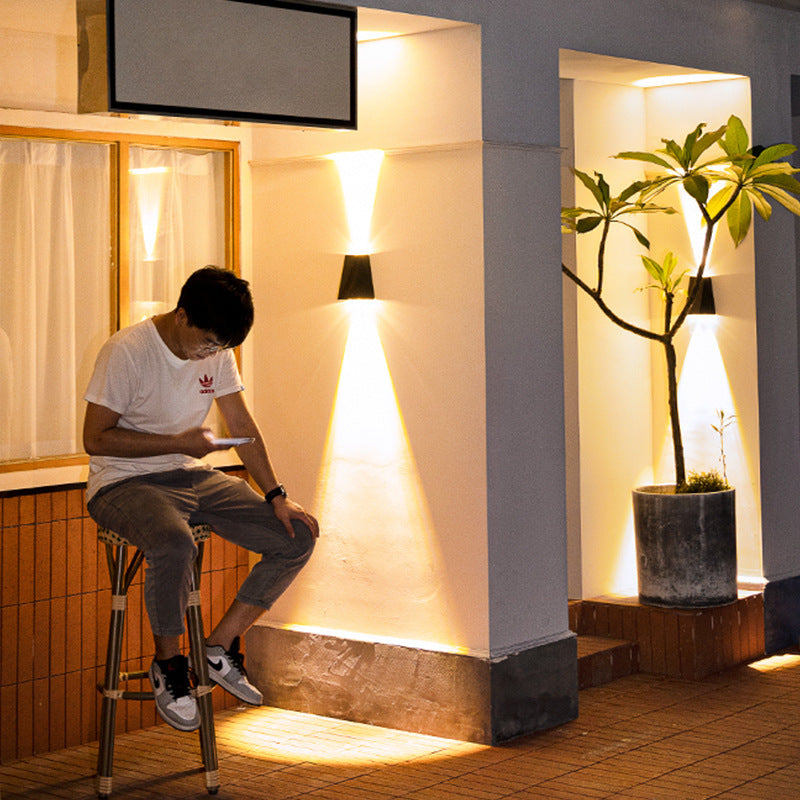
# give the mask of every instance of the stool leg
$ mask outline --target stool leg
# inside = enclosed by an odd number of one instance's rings
[[[209,794],[217,794],[219,787],[219,778],[214,721],[211,691],[213,687],[208,676],[208,668],[200,600],[200,573],[202,560],[203,542],[198,542],[198,555],[193,568],[190,597],[186,615],[192,663],[197,679],[196,696],[201,722],[199,731],[202,757],[205,769],[206,787]]]
[[[125,580],[127,556],[127,546],[118,544],[113,560],[111,556],[112,545],[106,544],[109,557],[109,570],[112,582],[112,602],[104,680],[97,768],[98,776],[98,784],[97,793],[99,798],[108,798],[112,790],[112,773],[115,737],[115,725],[117,701],[120,697],[119,684],[120,666],[126,602],[126,589]]]

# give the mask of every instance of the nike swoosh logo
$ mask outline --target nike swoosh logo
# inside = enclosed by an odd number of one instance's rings
[[[153,681],[154,687],[157,691],[160,687],[160,681],[157,675],[153,675]]]
[[[218,671],[222,668],[223,664],[222,660],[216,661],[216,662],[210,659],[207,659],[209,665],[214,669]]]

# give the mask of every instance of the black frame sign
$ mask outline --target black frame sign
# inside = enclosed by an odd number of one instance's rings
[[[196,117],[356,129],[356,47],[357,13],[356,8],[322,3],[274,0],[106,0],[108,77],[108,110],[117,112]]]

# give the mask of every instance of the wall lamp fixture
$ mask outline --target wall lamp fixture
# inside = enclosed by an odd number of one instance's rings
[[[345,255],[338,295],[338,300],[357,299],[374,299],[375,295],[371,269],[370,254],[363,255]]]
[[[704,276],[700,279],[701,285],[697,295],[693,304],[689,311],[689,314],[716,314],[715,302],[713,292],[711,277]],[[689,293],[691,294],[697,281],[697,277],[690,277],[689,282]]]
[[[335,153],[329,156],[337,165],[345,203],[345,210],[350,233],[350,245],[346,249],[359,255],[345,255],[338,296],[338,300],[357,299],[374,299],[375,295],[371,270],[370,253],[374,251],[370,237],[370,228],[379,174],[384,155],[381,149]]]

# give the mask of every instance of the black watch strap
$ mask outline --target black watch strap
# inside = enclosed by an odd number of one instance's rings
[[[271,504],[273,500],[279,496],[286,497],[287,493],[285,488],[282,484],[278,484],[275,488],[269,491],[265,496],[265,501]]]

